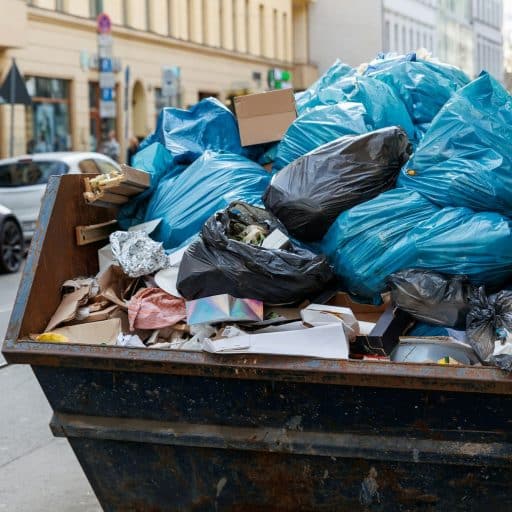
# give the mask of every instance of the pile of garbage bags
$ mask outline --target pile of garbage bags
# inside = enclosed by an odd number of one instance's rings
[[[161,220],[151,236],[169,254],[181,248],[179,263],[175,265],[175,291],[188,301],[227,293],[233,297],[258,300],[270,305],[295,305],[341,290],[360,303],[379,305],[389,291],[393,305],[415,320],[413,336],[458,336],[471,346],[482,362],[509,354],[501,347],[512,343],[510,326],[512,265],[512,98],[501,84],[485,72],[472,81],[461,69],[437,61],[421,51],[404,55],[381,55],[356,69],[338,61],[306,91],[295,94],[297,117],[278,143],[241,147],[236,117],[216,99],[205,99],[189,110],[166,108],[160,114],[155,132],[144,141],[133,164],[153,175],[151,188],[120,209],[119,220],[124,230],[141,222]]]

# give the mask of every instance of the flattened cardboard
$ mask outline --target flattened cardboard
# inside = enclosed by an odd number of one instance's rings
[[[234,100],[234,104],[239,126],[241,145],[245,146],[281,140],[289,126],[297,118],[294,95],[292,89],[285,89],[236,97]]]
[[[59,306],[50,320],[44,332],[52,331],[57,326],[63,323],[71,321],[75,319],[79,307],[85,305],[87,302],[90,290],[90,286],[84,286],[70,293],[64,295]]]
[[[93,345],[116,345],[117,338],[121,332],[121,320],[118,318],[113,318],[108,320],[90,323],[80,324],[60,328],[52,331],[52,332],[66,336],[70,341],[70,343]]]

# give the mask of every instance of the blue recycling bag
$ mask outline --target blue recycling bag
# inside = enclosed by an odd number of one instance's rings
[[[166,177],[161,180],[148,204],[145,221],[162,218],[163,220],[152,235],[154,239],[163,242],[164,249],[171,249],[179,246],[188,239],[198,233],[207,219],[216,212],[227,207],[233,201],[240,200],[253,205],[261,205],[261,197],[270,182],[271,175],[259,165],[242,156],[226,152],[215,152],[207,150],[198,159],[179,175]]]
[[[164,108],[159,114],[155,131],[141,143],[141,150],[155,142],[162,144],[170,153],[174,164],[190,164],[206,150],[218,151],[222,150],[241,155],[247,154],[241,146],[237,121],[231,111],[216,98],[205,98],[188,110],[172,107]]]
[[[456,67],[435,61],[418,59],[414,53],[409,55],[378,58],[369,64],[365,72],[365,76],[370,76],[387,84],[392,88],[405,105],[417,130],[416,138],[419,140],[423,135],[434,117],[456,91],[468,84],[470,80],[464,72]]]
[[[414,246],[407,235],[415,226],[433,216],[439,209],[418,193],[401,188],[388,191],[367,202],[358,205],[342,213],[331,226],[321,243],[321,250],[327,256],[345,291],[365,299],[373,299],[376,303],[380,303],[380,293],[386,288],[386,278],[393,272],[414,266],[415,258]]]
[[[444,208],[428,220],[421,223],[410,232],[408,236],[415,247],[416,257],[414,267],[432,270],[451,275],[466,275],[474,284],[482,284],[492,288],[502,288],[512,277],[512,220],[497,213],[485,212],[476,213],[468,208]]]
[[[366,124],[366,110],[361,103],[346,102],[332,105],[319,106],[300,116],[291,124],[278,146],[273,170],[280,170],[291,162],[322,145],[345,135],[357,135],[370,131]]]
[[[442,206],[463,206],[478,211],[496,211],[512,218],[512,98],[502,86],[487,73],[482,73],[480,77],[456,93],[439,112],[412,158],[402,171],[399,178],[399,184],[418,191],[435,203]]]
[[[339,60],[336,60],[334,64],[314,83],[306,90],[295,94],[295,98],[297,113],[300,115],[313,108],[322,104],[319,100],[318,95],[320,91],[332,85],[341,79],[355,74],[357,71],[348,65],[343,63]]]
[[[279,170],[298,158],[326,143],[330,142],[344,135],[362,134],[371,131],[392,126],[401,126],[411,140],[414,136],[414,126],[403,103],[389,86],[372,78],[354,75],[342,77],[336,81],[317,90],[315,97],[315,107],[308,109],[294,121],[279,144],[273,170]]]

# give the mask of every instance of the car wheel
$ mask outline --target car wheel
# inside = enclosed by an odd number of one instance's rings
[[[9,272],[17,272],[20,268],[22,262],[24,250],[24,244],[23,233],[19,225],[13,219],[6,219],[0,229],[0,272],[4,273]]]

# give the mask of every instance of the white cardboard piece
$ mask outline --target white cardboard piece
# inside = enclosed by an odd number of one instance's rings
[[[263,329],[264,333],[249,334],[228,338],[224,338],[216,340],[206,339],[203,345],[205,351],[215,354],[263,354],[297,356],[325,359],[348,359],[349,349],[342,323],[333,323],[307,328],[297,321],[295,325],[287,324],[288,330],[281,330],[284,326]]]

